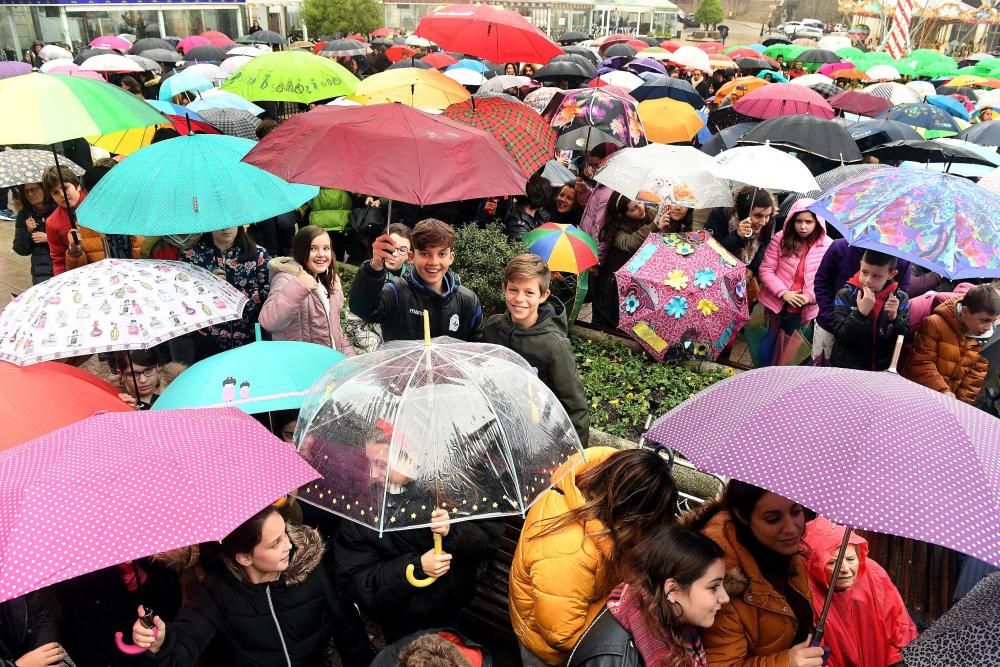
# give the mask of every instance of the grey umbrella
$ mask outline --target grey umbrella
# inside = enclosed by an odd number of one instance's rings
[[[174,47],[168,42],[159,38],[143,38],[134,42],[129,52],[132,54],[142,55],[143,52],[153,49],[164,49],[173,51]]]
[[[242,109],[224,108],[209,108],[198,113],[207,122],[224,134],[253,140],[257,140],[256,129],[261,123],[260,119],[250,112]]]
[[[159,63],[154,60],[144,56],[136,55],[127,55],[126,57],[142,67],[144,72],[160,72],[161,70]]]
[[[175,50],[171,49],[154,48],[140,53],[140,56],[161,63],[174,63],[178,62],[183,58]]]
[[[256,43],[265,44],[269,44],[275,46],[287,45],[287,40],[281,35],[275,32],[262,30],[257,32],[240,37],[237,42],[245,44],[252,44]]]
[[[50,150],[27,149],[11,149],[0,152],[0,187],[8,187],[42,181],[42,176],[47,167],[54,166],[53,154]],[[68,168],[79,176],[83,174],[85,170],[63,156],[60,160],[60,166]]]
[[[1000,665],[1000,573],[994,573],[984,579],[950,610],[902,651],[907,667],[939,667],[943,665]]]

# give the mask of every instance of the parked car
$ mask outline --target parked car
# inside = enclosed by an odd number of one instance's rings
[[[797,21],[788,21],[781,26],[781,30],[789,37],[795,34],[797,29],[801,28],[802,24]]]
[[[818,39],[824,36],[824,31],[820,28],[804,24],[802,24],[797,28],[793,34],[794,38],[811,38]]]

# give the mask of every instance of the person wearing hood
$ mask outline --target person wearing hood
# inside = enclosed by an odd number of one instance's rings
[[[387,262],[398,255],[398,245],[389,234],[383,234],[373,243],[373,258],[365,262],[358,271],[351,287],[349,302],[351,312],[367,322],[380,324],[384,341],[401,340],[422,340],[424,336],[423,311],[429,311],[431,337],[446,335],[467,342],[481,341],[483,337],[483,312],[478,296],[468,288],[459,284],[457,275],[449,270],[454,258],[454,230],[442,221],[430,218],[417,223],[412,230],[408,255],[412,270],[402,277],[387,277]]]
[[[292,242],[292,258],[282,257],[272,259],[268,264],[270,275],[270,290],[260,312],[259,322],[272,336],[274,340],[287,340],[309,342],[331,347],[350,356],[357,354],[341,327],[341,314],[344,304],[344,296],[329,233],[320,227],[310,225],[299,230]]]
[[[825,221],[806,208],[815,200],[802,198],[793,206],[787,217],[782,230],[775,234],[766,249],[759,271],[761,289],[757,298],[768,311],[768,320],[772,330],[780,329],[789,335],[801,327],[808,327],[819,313],[814,290],[814,279],[823,256],[833,241],[825,234]]]
[[[678,495],[669,464],[657,452],[644,448],[619,450],[608,447],[591,447],[569,459],[552,474],[553,485],[529,508],[510,568],[509,607],[513,630],[518,637],[524,667],[565,664],[574,646],[603,610],[615,586],[628,578],[627,556],[661,525],[674,522]]]
[[[907,611],[900,594],[887,573],[879,564],[868,558],[868,541],[855,533],[850,536],[846,554],[839,572],[833,572],[845,529],[820,517],[807,523],[803,542],[814,613],[820,615],[831,583],[835,590],[826,621],[823,644],[831,650],[826,667],[862,667],[870,665],[891,666],[904,664],[900,650],[916,638],[917,630]]]
[[[522,254],[511,260],[505,268],[503,286],[507,307],[507,312],[490,317],[485,326],[484,341],[512,349],[523,357],[537,370],[539,379],[552,390],[567,412],[583,445],[589,441],[589,426],[588,403],[569,341],[565,307],[556,299],[549,300],[551,273],[545,262],[538,255]]]
[[[983,386],[990,362],[978,352],[993,335],[995,322],[1000,314],[1000,295],[992,285],[979,285],[960,296],[948,300],[937,306],[932,314],[922,321],[914,339],[910,354],[900,373],[912,381],[970,404],[974,403]]]
[[[146,627],[141,620],[146,610],[140,605],[132,631],[133,644],[147,649],[158,665],[192,665],[214,640],[223,643],[229,664],[238,667],[257,665],[317,666],[325,664],[325,655],[331,634],[346,667],[368,667],[374,654],[361,620],[355,609],[336,593],[320,563],[325,548],[315,528],[287,525],[275,507],[269,506],[246,521],[218,543],[205,543],[199,552],[208,573],[194,600],[182,608],[175,620],[168,625],[157,615],[152,620],[154,628]]]

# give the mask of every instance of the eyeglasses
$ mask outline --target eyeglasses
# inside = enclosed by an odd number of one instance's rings
[[[395,250],[392,251],[391,255],[394,257],[408,254],[410,249],[406,246],[397,246]]]
[[[152,377],[156,374],[158,369],[157,366],[153,366],[142,369],[138,369],[133,366],[132,371],[136,375],[140,375],[143,377],[148,379]]]

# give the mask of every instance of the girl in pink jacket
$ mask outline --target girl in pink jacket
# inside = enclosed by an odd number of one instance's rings
[[[760,291],[758,299],[768,312],[772,329],[781,328],[787,335],[801,327],[807,327],[816,318],[818,311],[814,289],[814,278],[824,255],[833,241],[825,233],[825,221],[806,208],[814,203],[814,199],[802,198],[795,203],[787,216],[783,230],[774,235],[766,249],[763,261],[759,270]]]
[[[344,296],[337,270],[330,237],[326,230],[310,225],[299,230],[293,240],[292,257],[273,258],[268,264],[270,275],[270,292],[259,314],[259,323],[277,340],[309,342],[331,347],[351,357],[356,354],[341,326],[340,314],[344,305]]]

